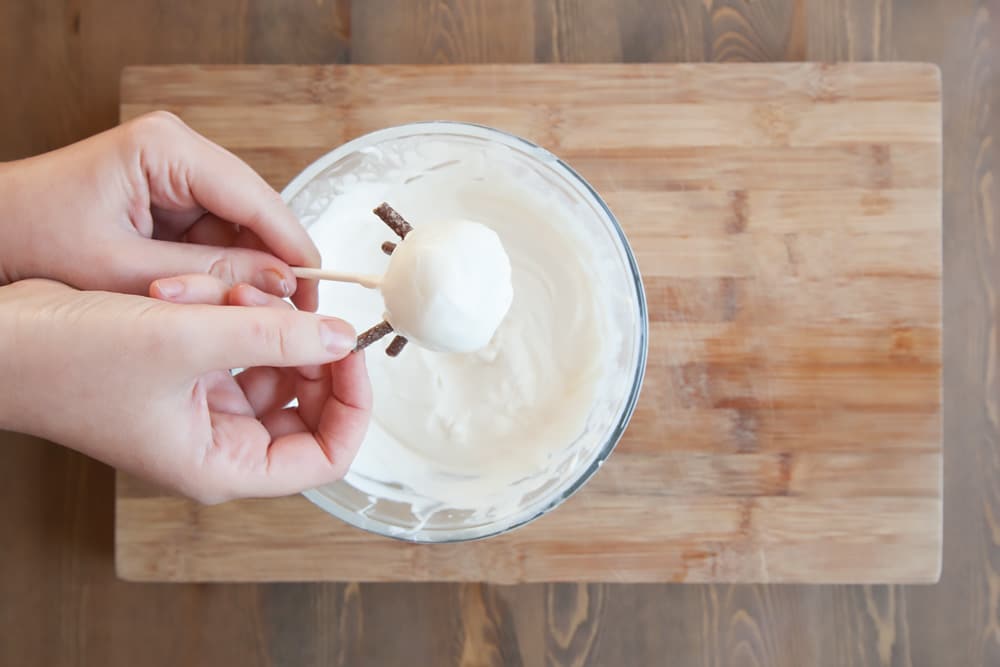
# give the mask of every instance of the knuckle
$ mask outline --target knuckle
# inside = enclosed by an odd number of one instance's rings
[[[232,257],[227,255],[221,255],[212,261],[208,268],[208,273],[213,276],[221,280],[230,286],[236,284],[237,280],[237,271]]]
[[[147,114],[149,117],[166,122],[174,123],[184,125],[183,121],[175,114],[169,111],[160,109],[161,110],[156,110]]]
[[[137,118],[136,122],[150,129],[161,129],[171,131],[186,127],[186,125],[180,117],[170,111],[162,110],[155,110]]]
[[[143,145],[151,141],[165,136],[171,136],[186,126],[181,119],[171,112],[158,110],[140,116],[130,121],[123,126],[123,130],[132,144]]]

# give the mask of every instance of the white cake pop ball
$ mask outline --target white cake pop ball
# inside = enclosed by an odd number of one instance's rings
[[[513,296],[510,260],[497,234],[482,224],[465,220],[421,224],[409,232],[393,251],[381,288],[386,308],[385,318],[399,334],[428,349],[446,352],[473,352],[488,344],[510,308]]]

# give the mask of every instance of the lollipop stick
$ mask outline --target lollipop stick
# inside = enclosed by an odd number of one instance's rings
[[[298,278],[317,280],[327,280],[332,281],[358,284],[367,288],[376,288],[380,285],[382,278],[374,275],[301,267],[291,267],[294,275]]]

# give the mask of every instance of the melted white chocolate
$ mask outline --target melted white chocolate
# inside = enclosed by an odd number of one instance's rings
[[[473,518],[497,516],[512,510],[574,457],[572,444],[585,429],[607,359],[607,315],[599,298],[601,289],[585,243],[577,237],[571,212],[543,194],[526,191],[517,174],[477,157],[431,150],[428,155],[408,155],[398,170],[350,182],[309,230],[322,253],[323,267],[376,274],[384,272],[390,259],[380,252],[380,243],[396,238],[370,211],[386,200],[415,227],[414,233],[436,220],[475,220],[495,231],[510,259],[513,293],[509,311],[485,348],[469,353],[441,353],[410,344],[397,359],[383,354],[384,343],[375,344],[366,351],[375,397],[373,424],[345,481],[369,496],[409,504],[418,518],[442,509],[468,511]],[[319,312],[344,318],[361,331],[382,320],[385,305],[379,293],[348,284],[322,283]]]

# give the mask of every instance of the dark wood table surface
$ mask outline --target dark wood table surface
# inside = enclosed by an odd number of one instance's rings
[[[911,60],[937,62],[943,70],[945,106],[944,307],[945,548],[942,582],[934,586],[554,585],[503,586],[414,584],[139,585],[115,580],[112,552],[113,475],[108,468],[52,444],[13,434],[0,434],[0,665],[685,665],[1000,665],[1000,339],[997,332],[1000,262],[1000,0],[355,0],[219,0],[211,3],[158,0],[0,0],[0,161],[43,152],[112,126],[117,120],[119,70],[124,64],[203,63],[362,63],[860,60]]]

